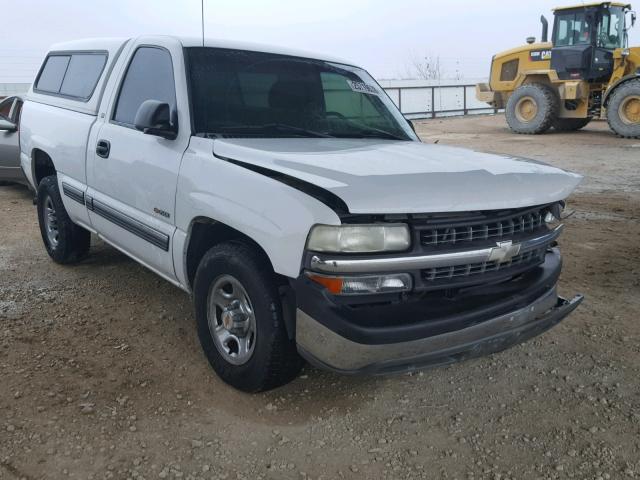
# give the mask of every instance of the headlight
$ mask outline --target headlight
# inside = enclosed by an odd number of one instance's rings
[[[562,218],[562,213],[565,207],[565,202],[559,202],[550,207],[550,208],[546,213],[544,217],[544,222],[550,227],[555,227],[559,225]]]
[[[312,251],[321,252],[348,253],[368,253],[402,251],[407,250],[411,245],[409,227],[405,224],[376,224],[372,225],[342,225],[338,226],[318,225],[311,230],[307,244],[307,248]]]

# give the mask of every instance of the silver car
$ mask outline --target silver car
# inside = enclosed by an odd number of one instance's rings
[[[23,98],[16,96],[12,96],[0,101],[0,182],[6,181],[26,184],[26,180],[20,166],[19,147],[19,125],[20,115],[23,103]]]

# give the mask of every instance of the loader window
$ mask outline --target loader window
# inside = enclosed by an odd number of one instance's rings
[[[598,26],[598,47],[604,48],[609,50],[613,50],[624,47],[624,25],[625,19],[624,10],[619,7],[611,7],[608,9],[604,9],[602,13],[600,22]]]
[[[554,32],[554,46],[568,46],[591,43],[591,15],[583,11],[569,11],[556,14],[556,18]]]

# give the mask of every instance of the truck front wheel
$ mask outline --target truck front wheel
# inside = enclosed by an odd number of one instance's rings
[[[559,104],[557,96],[551,88],[543,84],[529,84],[518,87],[509,98],[505,112],[507,122],[512,131],[521,134],[540,134],[545,132],[553,126],[558,114]]]
[[[617,87],[611,95],[607,108],[607,115],[608,123],[612,131],[621,137],[628,138],[640,138],[640,79],[636,79],[627,82]]]
[[[86,256],[90,247],[90,232],[72,222],[68,215],[61,198],[56,175],[51,175],[42,179],[37,190],[37,206],[39,225],[43,241],[48,254],[56,263],[65,264],[77,262]]]
[[[303,363],[296,350],[295,342],[288,337],[285,325],[276,276],[268,262],[255,248],[241,243],[225,243],[212,247],[204,256],[197,270],[194,283],[194,298],[199,339],[210,364],[222,380],[240,390],[248,392],[257,392],[271,389],[289,382],[297,375]]]

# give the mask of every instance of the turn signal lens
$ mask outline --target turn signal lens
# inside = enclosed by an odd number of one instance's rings
[[[312,274],[308,274],[308,277],[315,282],[323,286],[331,293],[335,295],[341,294],[343,286],[343,282],[342,278],[336,277],[332,277],[320,275]]]
[[[307,276],[315,282],[323,286],[331,293],[335,295],[364,295],[371,294],[392,293],[410,291],[412,287],[412,277],[408,274],[397,274],[373,276],[328,276],[307,272]]]

